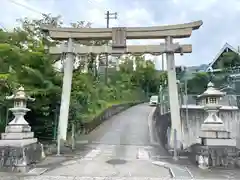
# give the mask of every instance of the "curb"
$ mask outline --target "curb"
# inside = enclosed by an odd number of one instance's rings
[[[167,166],[167,163],[159,161],[154,161],[151,163],[157,166],[163,167],[169,170],[169,171],[171,178],[176,178],[176,176],[173,171],[171,167]]]
[[[171,167],[171,164],[159,161],[155,161],[151,163],[157,166],[163,167],[169,170],[170,175],[175,179],[175,178],[188,179],[188,178],[190,179],[194,179],[194,177],[190,170],[185,166],[181,167],[175,166]]]
[[[194,177],[190,170],[186,167],[185,168],[187,172],[188,172],[192,179],[194,178]]]
[[[150,112],[148,115],[147,119],[148,123],[149,134],[150,142],[153,143],[157,143],[154,141],[153,126],[153,115],[156,109],[156,107],[154,107]]]

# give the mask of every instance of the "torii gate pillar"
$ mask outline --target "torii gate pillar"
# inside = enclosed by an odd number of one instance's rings
[[[170,104],[171,124],[171,129],[170,140],[170,144],[169,144],[171,148],[177,147],[179,149],[181,148],[182,138],[182,130],[181,125],[180,112],[178,92],[177,81],[176,76],[175,63],[174,56],[174,52],[170,51],[167,51],[166,56],[167,68],[168,76],[168,80],[169,98]],[[167,50],[168,49],[170,49],[171,45],[173,42],[173,41],[171,37],[167,37],[165,40]],[[177,134],[176,140],[174,137],[174,130],[176,130]]]
[[[67,132],[68,120],[69,114],[69,110],[71,94],[72,80],[74,64],[75,56],[73,46],[73,40],[70,38],[69,38],[67,46],[66,58],[64,60],[63,64],[64,72],[62,88],[61,102],[59,119],[58,130],[58,141],[62,140],[60,139],[65,139]],[[57,144],[60,145],[60,142]],[[59,151],[58,154],[60,153]]]

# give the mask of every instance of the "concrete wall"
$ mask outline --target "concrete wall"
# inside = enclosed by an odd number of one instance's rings
[[[155,131],[158,137],[158,138],[161,142],[163,146],[167,148],[168,143],[168,139],[167,130],[170,126],[171,128],[170,112],[163,114],[161,114],[160,109],[160,108],[161,107],[157,106],[153,116],[153,119],[155,123],[154,125],[155,127]]]
[[[157,106],[155,111],[154,114],[153,119],[155,123],[154,122],[155,131],[157,135],[160,142],[167,151],[169,148],[169,140],[168,129],[171,128],[171,115],[169,111],[167,111],[167,106],[165,109],[160,107],[161,106]],[[164,112],[164,113],[162,112],[163,110]]]
[[[202,106],[194,105],[188,105],[188,119],[187,116],[186,108],[184,105],[181,109],[182,132],[183,142],[182,141],[184,149],[185,148],[189,147],[194,144],[198,143],[198,137],[201,125],[204,121],[207,116],[207,114],[204,110]],[[240,148],[240,110],[235,106],[223,106],[220,110],[218,114],[219,116],[223,121],[227,130],[231,132],[231,134],[232,138],[236,139],[237,143],[237,148]],[[170,113],[166,111],[161,112],[161,107],[157,107],[156,110],[155,114],[156,124],[156,128],[159,138],[165,147],[166,147],[168,140],[167,129],[171,126],[170,117]]]
[[[188,118],[186,118],[187,113],[186,112],[186,108],[182,108],[181,111],[182,128],[183,132],[183,143],[184,147],[188,147],[192,145],[193,144],[198,143],[198,137],[200,130],[201,125],[207,117],[207,114],[200,105],[198,108],[197,106],[193,107],[190,106],[188,109]],[[219,112],[218,115],[223,121],[227,130],[231,132],[231,137],[238,140],[240,136],[240,112],[236,107],[232,107],[226,106],[227,107],[222,107]]]

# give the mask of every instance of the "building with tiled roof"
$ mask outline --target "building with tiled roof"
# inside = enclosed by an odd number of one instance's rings
[[[216,55],[212,61],[208,66],[206,69],[206,72],[217,72],[222,70],[223,69],[219,69],[218,64],[220,60],[221,62],[221,59],[222,55],[226,52],[233,52],[239,55],[240,55],[239,50],[236,49],[229,44],[227,43],[225,43],[225,44]]]

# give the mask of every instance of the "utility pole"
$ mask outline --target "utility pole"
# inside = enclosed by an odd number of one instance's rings
[[[110,19],[117,19],[117,12],[113,13],[110,13],[108,10],[106,14],[105,13],[107,22],[107,28],[109,28],[109,23]],[[106,54],[106,58],[105,69],[105,84],[109,83],[108,82],[108,54]]]
[[[165,68],[164,65],[165,67],[164,60],[164,54],[162,54],[162,71],[166,70],[165,69]]]

